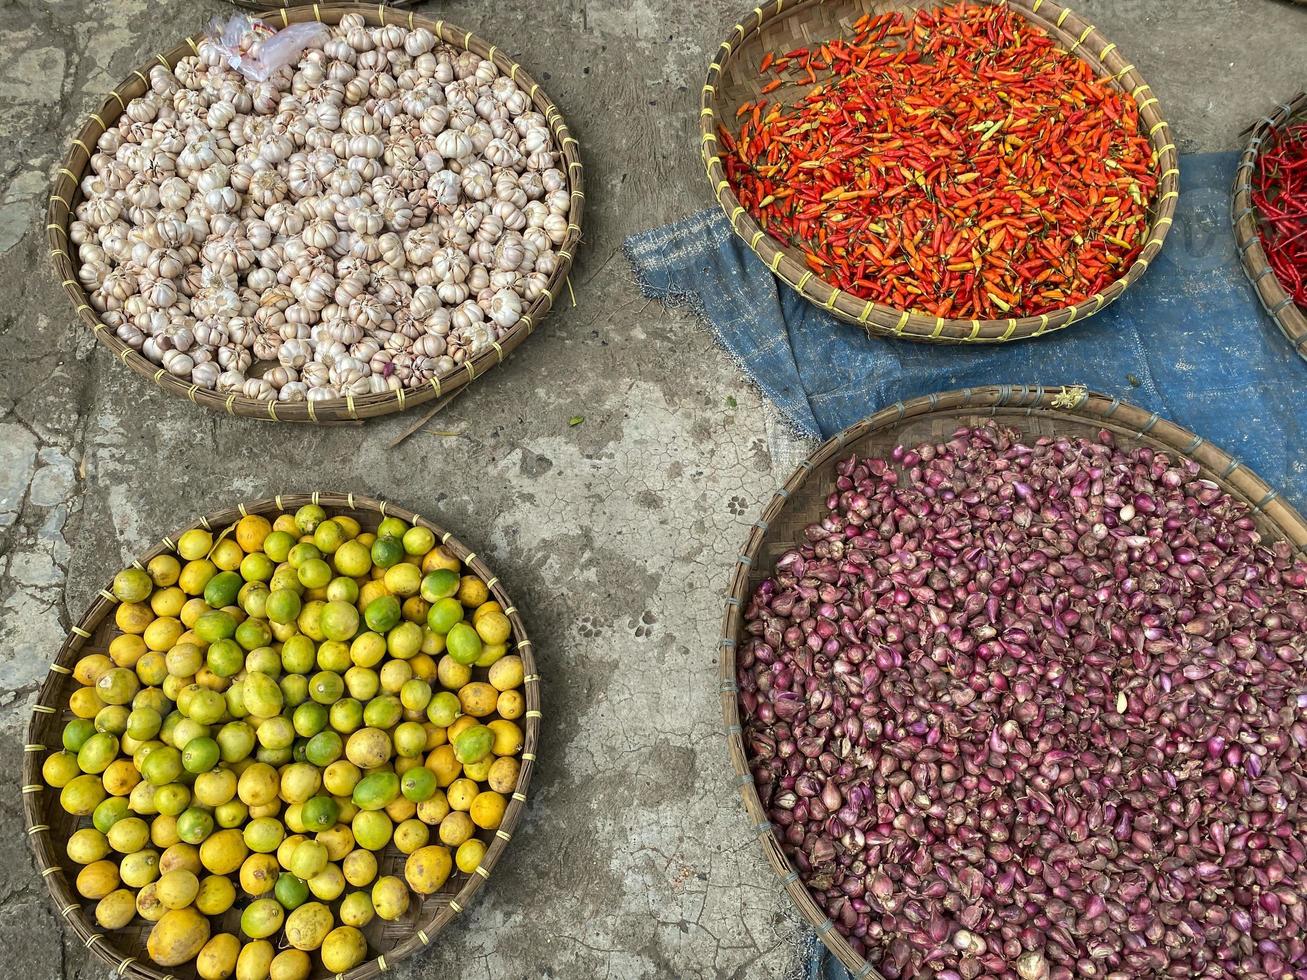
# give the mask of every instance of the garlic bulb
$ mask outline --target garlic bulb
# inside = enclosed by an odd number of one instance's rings
[[[570,188],[549,123],[518,83],[479,55],[443,44],[426,28],[374,27],[352,12],[330,28],[330,38],[260,82],[243,78],[208,38],[171,70],[157,64],[148,71],[148,87],[95,142],[68,240],[91,305],[119,338],[178,379],[228,395],[296,402],[364,395],[423,385],[453,370],[516,327],[561,268],[557,251],[569,234]]]

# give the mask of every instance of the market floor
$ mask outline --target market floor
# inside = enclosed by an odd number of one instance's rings
[[[413,413],[344,429],[263,424],[209,414],[146,385],[91,341],[49,269],[43,224],[48,182],[78,122],[131,70],[228,7],[216,0],[10,0],[0,5],[0,323],[0,735],[0,868],[0,978],[105,978],[109,972],[64,933],[26,850],[18,787],[24,724],[49,661],[93,594],[125,562],[201,512],[285,490],[351,489],[393,499],[451,527],[493,565],[529,618],[544,679],[545,727],[528,817],[483,895],[431,950],[394,970],[396,978],[784,977],[794,971],[802,929],[750,836],[721,741],[715,659],[722,591],[745,529],[801,449],[778,429],[754,391],[693,319],[644,300],[619,249],[624,236],[711,204],[697,152],[697,99],[708,56],[749,3],[583,0],[419,4],[513,51],[558,102],[583,148],[588,190],[584,244],[572,276],[577,307],[561,306],[513,358],[456,401],[425,432],[391,445],[415,420]],[[1086,0],[1081,11],[1127,52],[1162,102],[1182,152],[1236,149],[1245,124],[1299,89],[1307,47],[1307,8],[1273,0]]]

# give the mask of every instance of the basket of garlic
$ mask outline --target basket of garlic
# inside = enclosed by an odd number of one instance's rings
[[[167,392],[228,414],[278,421],[338,422],[388,414],[452,392],[498,364],[538,326],[563,289],[579,238],[584,194],[579,148],[553,102],[517,63],[468,31],[385,6],[341,3],[281,9],[264,21],[239,19],[157,56],[110,93],[73,141],[51,193],[47,224],[52,260],[79,317],[123,362]]]

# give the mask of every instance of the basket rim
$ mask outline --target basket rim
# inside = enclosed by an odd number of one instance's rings
[[[559,261],[546,290],[527,307],[519,321],[500,340],[446,374],[419,388],[314,401],[287,401],[255,399],[236,393],[225,395],[175,377],[119,339],[97,315],[77,277],[76,250],[70,247],[69,228],[97,139],[122,115],[128,102],[148,89],[148,71],[159,62],[171,69],[182,58],[198,53],[197,42],[205,36],[204,31],[188,36],[165,54],[158,54],[132,72],[106,95],[98,110],[88,115],[55,173],[48,201],[46,230],[50,260],[79,320],[122,362],[169,394],[226,414],[276,422],[347,423],[394,413],[447,395],[476,380],[499,364],[537,328],[566,288],[571,295],[570,270],[580,241],[585,195],[580,147],[558,108],[535,79],[514,59],[473,33],[441,19],[434,19],[379,3],[333,2],[274,7],[260,15],[269,20],[280,19],[280,27],[313,20],[334,25],[345,13],[361,13],[372,26],[394,25],[431,30],[440,42],[479,54],[520,84],[551,130],[560,157],[558,167],[566,175],[570,196],[566,239],[556,251]]]
[[[743,616],[750,597],[749,580],[769,527],[786,507],[791,496],[823,463],[848,452],[851,445],[869,433],[892,428],[908,420],[961,410],[999,415],[1052,416],[1084,424],[1094,424],[1153,444],[1174,455],[1197,461],[1223,489],[1243,500],[1285,534],[1298,553],[1307,558],[1307,519],[1256,474],[1224,450],[1177,424],[1118,397],[1092,392],[1082,386],[1007,385],[956,390],[900,401],[868,416],[819,445],[794,471],[763,508],[733,566],[725,599],[719,650],[719,686],[726,747],[752,836],[757,838],[780,885],[829,951],[850,971],[855,980],[885,980],[870,962],[855,952],[810,895],[797,869],[777,844],[772,825],[755,788],[744,743],[735,670],[736,648],[743,634]]]
[[[454,896],[425,896],[433,907],[430,915],[404,942],[338,976],[334,980],[370,980],[424,947],[465,910],[490,877],[526,810],[527,792],[536,763],[541,724],[541,678],[523,618],[500,581],[483,560],[450,531],[411,510],[368,495],[330,491],[282,494],[243,502],[206,513],[171,534],[162,537],[155,546],[128,564],[141,569],[156,555],[175,552],[179,534],[192,528],[219,531],[246,515],[290,511],[310,503],[337,510],[374,512],[382,517],[392,516],[433,531],[440,545],[447,548],[486,583],[493,598],[500,603],[512,626],[515,652],[523,661],[525,707],[519,776],[501,822],[479,865]],[[40,688],[25,733],[22,792],[26,836],[50,896],[66,927],[104,962],[115,969],[114,976],[143,980],[180,980],[150,961],[124,954],[112,944],[112,931],[104,931],[82,905],[83,900],[67,880],[60,859],[47,860],[42,847],[52,849],[57,845],[43,819],[45,786],[41,769],[46,753],[55,750],[40,742],[43,719],[60,711],[52,697],[62,690],[82,647],[118,603],[107,585],[97,593],[60,648]]]
[[[772,21],[805,8],[826,4],[829,0],[768,0],[735,25],[714,54],[700,98],[699,127],[700,153],[714,197],[738,237],[786,285],[841,320],[861,327],[870,335],[933,343],[995,343],[1040,336],[1062,329],[1098,313],[1141,277],[1160,250],[1173,222],[1179,194],[1179,157],[1169,126],[1149,85],[1098,28],[1055,0],[971,0],[982,3],[1007,6],[1056,38],[1060,33],[1075,40],[1070,50],[1094,68],[1101,80],[1105,68],[1109,82],[1133,98],[1139,107],[1141,130],[1147,134],[1154,149],[1160,175],[1144,249],[1126,273],[1094,296],[1047,314],[995,320],[951,319],[900,309],[856,297],[829,284],[796,259],[776,238],[762,228],[742,205],[726,175],[717,149],[720,120],[716,87],[739,47]],[[1091,36],[1098,42],[1094,51],[1090,51]]]
[[[1245,131],[1249,138],[1236,169],[1232,192],[1230,213],[1232,228],[1244,273],[1262,306],[1301,358],[1307,359],[1307,311],[1299,307],[1283,288],[1270,265],[1261,241],[1259,213],[1252,201],[1252,174],[1256,167],[1261,147],[1273,131],[1296,118],[1307,121],[1307,91],[1303,91],[1260,118]]]

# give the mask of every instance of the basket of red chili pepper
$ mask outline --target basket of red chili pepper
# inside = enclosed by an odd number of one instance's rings
[[[1038,0],[956,3],[856,0],[770,0],[735,26],[710,65],[700,115],[702,151],[710,182],[735,231],[779,278],[834,315],[874,334],[941,343],[1009,341],[1053,332],[1101,311],[1144,273],[1163,245],[1178,200],[1178,156],[1156,99],[1134,68],[1097,29],[1057,3]]]
[[[1300,94],[1251,126],[1249,141],[1236,172],[1232,202],[1232,220],[1236,241],[1246,272],[1262,304],[1301,357],[1307,358],[1307,93]]]

